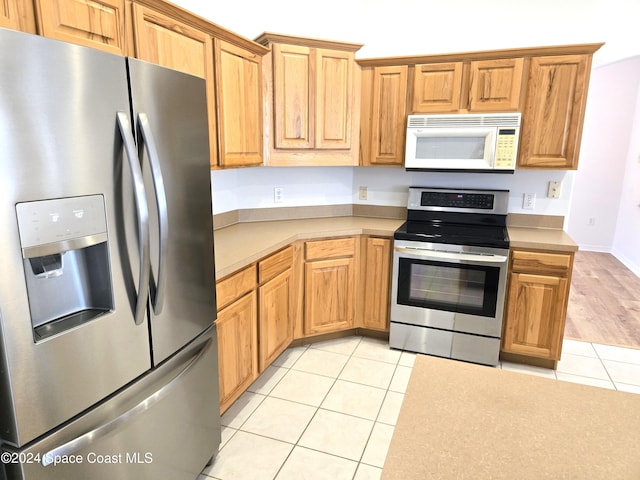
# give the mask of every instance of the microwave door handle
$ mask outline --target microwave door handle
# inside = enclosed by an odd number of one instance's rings
[[[402,247],[395,247],[395,251],[399,253],[426,258],[466,261],[471,261],[483,263],[504,263],[507,261],[507,257],[502,255],[462,253],[439,251],[434,251],[416,248]]]
[[[145,113],[138,113],[138,124],[141,131],[144,144],[148,154],[154,189],[155,197],[159,220],[159,256],[157,278],[155,286],[155,291],[152,291],[152,307],[155,315],[160,315],[163,309],[166,287],[166,270],[165,268],[168,244],[168,211],[166,191],[158,153],[148,117]]]
[[[138,286],[138,291],[134,316],[135,325],[141,325],[144,319],[149,288],[150,262],[149,229],[149,215],[142,173],[138,158],[130,122],[126,113],[117,111],[117,122],[123,142],[125,154],[127,158],[132,179],[134,197],[138,218],[138,235],[140,264]]]

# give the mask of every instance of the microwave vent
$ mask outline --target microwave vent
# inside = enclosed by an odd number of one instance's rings
[[[492,127],[520,127],[521,113],[506,113],[504,114],[463,114],[441,115],[409,115],[408,120],[408,127],[410,128],[467,127],[481,127],[485,126]]]

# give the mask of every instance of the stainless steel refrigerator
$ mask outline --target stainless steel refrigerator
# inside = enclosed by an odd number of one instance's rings
[[[194,479],[217,452],[220,441],[213,236],[205,80],[149,64],[29,34],[0,29],[0,424],[3,475],[8,479]]]

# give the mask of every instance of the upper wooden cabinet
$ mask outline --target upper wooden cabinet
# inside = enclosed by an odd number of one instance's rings
[[[135,57],[204,78],[206,83],[209,126],[210,162],[212,168],[236,167],[262,165],[263,146],[261,57],[267,53],[267,49],[175,6],[159,0],[137,0],[132,6]]]
[[[259,55],[225,41],[215,39],[215,58],[217,113],[219,153],[219,166],[224,167],[254,166],[263,164],[263,138],[262,93],[262,57]]]
[[[267,149],[269,165],[356,165],[358,160],[358,145],[356,141],[359,124],[359,98],[356,94],[357,83],[354,54],[362,45],[342,43],[265,33],[255,41],[271,48],[272,53],[264,67],[265,87],[265,122],[268,126],[270,142]]]
[[[524,64],[524,58],[511,58],[507,59],[476,61],[470,62],[470,76],[468,94],[467,109],[471,112],[493,112],[518,111],[521,103],[521,92]]]
[[[524,58],[511,58],[509,59],[483,60],[467,62],[460,61],[456,62],[425,64],[415,64],[412,109],[413,113],[447,113],[463,111],[476,112],[490,112],[519,111],[523,73]]]
[[[35,0],[38,30],[41,35],[51,38],[95,48],[116,54],[123,55],[127,54],[127,46],[125,30],[125,0]]]
[[[211,78],[213,73],[213,56],[212,39],[207,33],[180,22],[173,18],[148,7],[134,4],[133,9],[135,56],[140,59],[202,78]]]
[[[526,99],[521,132],[518,168],[577,169],[579,151],[587,94],[592,54],[564,55],[535,57],[531,59]]]
[[[361,120],[360,157],[362,165],[382,165],[403,166],[404,160],[405,132],[406,128],[408,65],[391,66],[363,68],[361,78],[362,101],[361,106]]]
[[[132,10],[135,54],[136,58],[206,79],[207,106],[209,123],[209,135],[210,163],[216,166],[218,156],[214,77],[213,41],[208,33],[179,21],[173,17],[146,6],[133,3]]]
[[[32,1],[16,0],[4,0],[0,2],[0,27],[23,31],[29,33],[36,33],[35,22],[35,17],[33,5]]]
[[[413,100],[411,109],[413,113],[432,113],[455,112],[460,109],[460,101],[462,86],[462,76],[463,62],[453,62],[451,63],[442,63],[415,65],[413,81]]]

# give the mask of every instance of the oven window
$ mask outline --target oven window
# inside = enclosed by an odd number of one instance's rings
[[[492,266],[482,266],[401,258],[399,262],[398,293],[397,303],[406,305],[490,317],[494,317],[496,312],[497,295],[499,279],[499,268]]]

